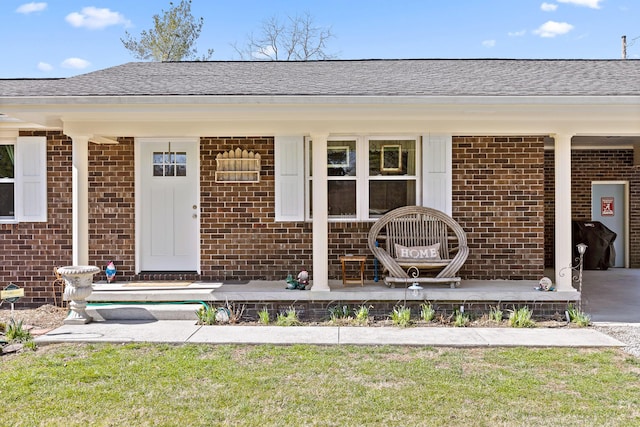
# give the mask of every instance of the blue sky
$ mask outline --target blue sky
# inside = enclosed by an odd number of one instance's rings
[[[288,16],[309,12],[319,26],[330,27],[335,35],[326,50],[341,59],[386,58],[557,58],[618,59],[621,55],[621,36],[626,35],[628,41],[627,58],[640,58],[640,0],[321,0],[192,0],[192,15],[204,18],[204,26],[197,45],[199,52],[205,53],[208,48],[214,48],[213,60],[239,59],[231,45],[235,42],[241,44],[249,33],[258,31],[263,20],[274,16],[284,19]],[[152,16],[170,8],[168,0],[50,0],[46,1],[0,0],[0,38],[3,42],[0,58],[0,78],[41,77],[64,77],[85,73],[137,60],[122,46],[120,39],[127,30],[135,36],[152,26]]]

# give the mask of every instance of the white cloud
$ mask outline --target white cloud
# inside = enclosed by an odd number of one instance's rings
[[[496,44],[496,40],[484,40],[482,43],[483,46],[489,48],[491,48],[495,46]]]
[[[604,0],[557,0],[558,2],[563,3],[573,4],[579,6],[583,6],[595,9],[599,9],[600,7],[599,3],[600,3]]]
[[[65,68],[78,69],[83,69],[89,66],[90,62],[86,60],[79,58],[75,58],[71,57],[73,58],[68,58],[64,60],[61,64],[61,66]]]
[[[66,16],[65,20],[74,27],[84,27],[90,29],[102,29],[114,25],[122,25],[126,27],[131,25],[131,22],[118,12],[114,12],[107,8],[85,7],[79,12],[73,12]]]
[[[35,12],[39,12],[45,10],[47,7],[47,3],[43,2],[30,2],[32,3],[27,3],[20,6],[16,9],[17,14],[18,13],[29,14]]]
[[[521,31],[512,32],[508,32],[508,36],[513,37],[520,37],[525,35],[526,34],[526,30],[519,30]]]
[[[537,29],[533,31],[533,33],[546,38],[552,38],[556,36],[565,34],[571,31],[574,27],[573,25],[563,22],[548,21]]]
[[[37,65],[38,70],[47,72],[53,70],[53,66],[51,64],[44,62],[39,62]]]
[[[558,6],[559,5],[544,2],[544,3],[541,4],[541,9],[542,11],[551,12],[557,10]]]

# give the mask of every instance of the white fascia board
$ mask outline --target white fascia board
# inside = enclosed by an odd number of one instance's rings
[[[640,96],[617,95],[603,96],[356,96],[335,96],[311,95],[297,96],[285,95],[281,96],[269,95],[238,95],[180,96],[168,95],[166,96],[55,96],[33,97],[0,97],[0,101],[3,106],[18,105],[176,105],[186,104],[195,105],[219,104],[228,105],[299,105],[303,104],[318,105],[345,104],[366,105],[404,104],[411,105],[555,105],[640,105]]]

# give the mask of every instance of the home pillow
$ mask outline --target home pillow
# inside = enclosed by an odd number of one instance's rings
[[[401,262],[413,262],[428,261],[441,260],[440,253],[440,242],[429,246],[422,246],[408,247],[397,244],[395,244],[395,249],[396,259]]]

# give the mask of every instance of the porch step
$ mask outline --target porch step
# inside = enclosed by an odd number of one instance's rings
[[[197,321],[197,317],[196,313],[203,304],[195,303],[174,304],[166,303],[129,304],[113,303],[88,303],[86,312],[96,321],[143,321],[172,320],[190,320]]]

